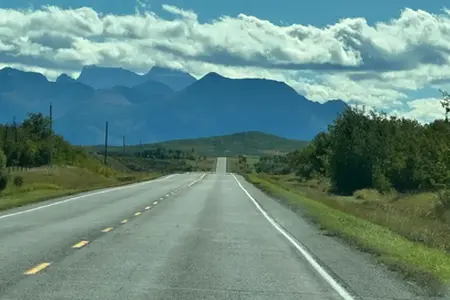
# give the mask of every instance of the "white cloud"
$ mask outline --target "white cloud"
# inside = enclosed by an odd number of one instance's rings
[[[437,116],[426,104],[429,99],[408,100],[407,93],[429,85],[439,87],[450,83],[450,69],[448,65],[450,53],[450,13],[447,9],[440,14],[432,14],[422,10],[404,9],[396,19],[371,25],[363,18],[345,18],[335,24],[322,28],[297,24],[290,25],[276,24],[244,14],[233,17],[225,16],[207,23],[200,23],[195,12],[183,10],[171,5],[163,5],[163,9],[175,16],[175,20],[166,20],[149,11],[150,1],[137,0],[136,15],[103,15],[90,8],[62,9],[54,6],[24,10],[0,9],[0,64],[31,70],[38,70],[53,79],[61,72],[66,72],[73,76],[78,73],[83,65],[94,64],[108,66],[118,66],[143,73],[154,64],[186,70],[198,78],[211,70],[230,77],[261,77],[285,81],[310,99],[320,101],[339,98],[348,101],[354,101],[378,108],[401,110],[405,102],[412,113],[406,114],[423,120]]]
[[[436,98],[426,98],[422,99],[416,99],[408,103],[409,110],[405,110],[401,111],[396,110],[392,111],[391,115],[396,115],[412,119],[416,119],[423,123],[427,123],[432,121],[436,119],[441,119],[445,117],[444,111],[441,106],[440,99]]]

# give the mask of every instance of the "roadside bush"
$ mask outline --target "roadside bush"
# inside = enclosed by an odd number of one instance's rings
[[[4,170],[2,171],[0,171],[0,192],[6,189],[8,182],[8,176],[6,171]]]
[[[435,214],[436,214],[438,218],[444,218],[444,216],[447,210],[450,210],[450,190],[446,189],[447,190],[440,191],[439,194],[439,202],[436,204],[435,209]]]
[[[117,179],[118,180],[122,182],[124,182],[136,180],[136,177],[134,176],[128,175],[124,175],[126,176],[118,176]]]
[[[23,184],[23,177],[19,175],[18,175],[14,177],[13,182],[16,187],[21,187]]]
[[[0,149],[0,172],[4,170],[6,167],[7,162],[7,158],[3,151],[3,150]]]

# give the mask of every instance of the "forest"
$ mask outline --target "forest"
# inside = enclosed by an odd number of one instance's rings
[[[359,108],[352,107],[341,114],[329,128],[327,132],[321,132],[305,147],[284,155],[266,156],[261,158],[255,166],[256,171],[271,174],[284,174],[295,173],[299,179],[304,180],[315,178],[330,178],[333,193],[349,194],[362,189],[375,189],[383,193],[394,190],[400,192],[412,192],[438,190],[447,186],[450,182],[450,125],[447,119],[443,120],[437,120],[428,124],[422,124],[417,121]]]

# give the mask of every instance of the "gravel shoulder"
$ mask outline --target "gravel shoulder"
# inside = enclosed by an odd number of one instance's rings
[[[270,197],[253,185],[248,182],[241,176],[236,176],[243,186],[257,200],[267,213],[306,248],[348,291],[362,299],[449,299],[449,297],[431,297],[427,292],[410,282],[404,280],[398,273],[391,271],[385,266],[377,262],[373,256],[352,247],[337,237],[329,236],[315,225],[301,210],[294,212],[280,202]]]

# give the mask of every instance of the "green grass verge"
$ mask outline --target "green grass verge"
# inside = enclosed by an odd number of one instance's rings
[[[392,269],[401,272],[405,277],[414,281],[434,294],[439,294],[445,286],[450,285],[450,256],[443,250],[429,247],[419,242],[413,242],[395,233],[384,227],[346,213],[304,196],[294,190],[288,190],[270,181],[253,174],[245,176],[249,181],[266,192],[280,198],[290,207],[302,208],[320,227],[365,251],[375,254],[378,259]]]
[[[120,186],[154,179],[162,175],[158,173],[123,175],[112,177],[107,177],[79,168],[55,167],[57,168],[49,170],[45,169],[11,173],[11,180],[6,190],[0,193],[0,211],[60,197],[68,196],[80,193],[104,188]],[[19,175],[23,178],[24,183],[21,187],[17,187],[12,184],[12,177]]]

